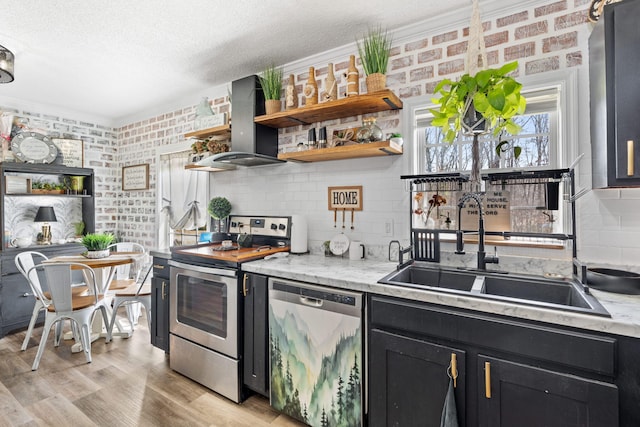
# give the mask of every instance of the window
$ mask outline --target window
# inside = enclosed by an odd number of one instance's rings
[[[205,230],[208,222],[207,206],[208,200],[208,173],[204,173],[185,170],[185,165],[189,163],[192,154],[190,150],[160,153],[158,157],[158,216],[159,220],[158,229],[158,248],[167,248],[171,246],[189,244],[196,244],[198,240],[198,231]]]
[[[522,92],[527,100],[527,113],[515,119],[522,129],[519,135],[479,135],[482,173],[502,172],[506,169],[554,169],[567,167],[576,145],[574,141],[575,129],[569,130],[569,126],[576,122],[575,115],[577,100],[575,71],[563,71],[535,77],[529,80],[521,79],[524,85]],[[471,168],[471,149],[473,137],[461,136],[451,144],[443,142],[440,128],[431,126],[432,116],[428,109],[437,107],[429,99],[429,103],[410,102],[408,111],[411,116],[411,132],[413,136],[413,174],[456,172],[467,173]],[[510,218],[512,232],[538,233],[562,233],[569,229],[568,217],[563,210],[563,204],[556,210],[549,210],[545,184],[535,184],[526,186],[514,185],[506,188],[511,194]],[[456,201],[461,195],[456,191],[440,192],[450,202],[435,211],[436,228],[453,228],[452,220],[456,217]],[[508,140],[510,148],[498,156],[494,149],[501,140]],[[515,145],[522,147],[521,155],[516,160],[511,147]],[[485,182],[485,191],[506,190]],[[560,199],[569,190],[561,184]],[[426,201],[434,195],[424,194]]]
[[[480,146],[481,168],[485,172],[501,168],[553,168],[557,167],[559,157],[558,153],[559,139],[558,131],[559,87],[553,87],[532,91],[522,91],[527,100],[526,114],[514,119],[522,128],[521,133],[515,136],[486,134],[479,137]],[[440,128],[431,126],[432,115],[429,110],[433,105],[416,111],[415,120],[415,134],[419,149],[419,173],[462,172],[471,170],[471,153],[472,137],[461,135],[451,144],[442,141],[443,136]],[[499,156],[495,152],[496,145],[503,140],[509,141],[510,146],[516,145],[522,148],[521,155],[516,159],[511,149],[504,152]]]

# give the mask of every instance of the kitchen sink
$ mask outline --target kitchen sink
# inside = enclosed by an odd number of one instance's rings
[[[407,285],[411,285],[418,288],[443,288],[460,291],[469,292],[472,288],[477,275],[460,271],[421,267],[419,266],[411,265],[385,278],[389,284]]]
[[[611,317],[605,308],[591,295],[586,292],[581,284],[574,280],[567,280],[547,279],[542,277],[489,272],[477,270],[463,270],[451,268],[441,268],[412,264],[399,271],[391,273],[378,282],[385,284],[463,295],[525,305]]]

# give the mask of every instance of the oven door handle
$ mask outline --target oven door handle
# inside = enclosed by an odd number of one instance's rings
[[[233,269],[223,269],[212,267],[204,267],[191,264],[183,263],[172,260],[169,260],[168,263],[170,266],[188,270],[208,274],[212,274],[220,276],[233,277],[237,277],[237,270]]]

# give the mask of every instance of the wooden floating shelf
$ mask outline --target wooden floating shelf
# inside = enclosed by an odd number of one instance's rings
[[[371,143],[357,144],[321,149],[299,151],[279,154],[278,158],[282,160],[304,162],[311,162],[337,160],[394,155],[399,155],[403,154],[402,147],[395,144],[390,143],[390,141],[380,141]]]
[[[283,111],[274,114],[258,116],[254,120],[255,122],[269,127],[278,128],[283,128],[301,125],[306,125],[319,122],[370,113],[392,110],[402,109],[404,103],[390,90],[386,89],[378,92],[343,98],[333,101],[320,103],[291,110]]]
[[[231,127],[230,123],[225,125],[218,126],[211,128],[209,128],[191,132],[184,134],[184,138],[191,138],[204,139],[210,136],[215,135],[223,135],[231,133]]]

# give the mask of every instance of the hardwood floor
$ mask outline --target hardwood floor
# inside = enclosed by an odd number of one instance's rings
[[[296,421],[271,409],[266,398],[255,395],[238,405],[170,369],[168,356],[162,351],[152,346],[143,314],[133,336],[128,339],[115,338],[108,345],[102,338],[92,344],[92,363],[87,364],[83,353],[72,354],[70,350],[73,341],[63,341],[58,348],[54,348],[52,332],[38,370],[33,373],[31,369],[43,327],[36,328],[26,351],[22,352],[20,347],[25,335],[24,330],[0,339],[0,426],[243,426],[303,426]]]

